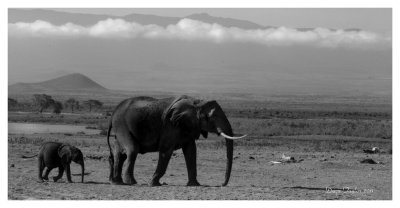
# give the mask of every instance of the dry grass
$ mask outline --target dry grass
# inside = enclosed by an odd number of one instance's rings
[[[335,135],[374,138],[391,138],[392,134],[392,124],[391,120],[360,120],[338,119],[260,119],[238,118],[230,118],[232,126],[236,133],[250,133],[251,135],[263,137],[270,136],[282,136],[305,135]]]
[[[370,139],[354,137],[328,136],[315,136],[285,136],[263,137],[250,137],[246,139],[235,141],[235,147],[241,147],[253,149],[272,148],[283,151],[290,151],[319,152],[334,151],[357,152],[362,153],[362,149],[369,149],[375,146],[379,147],[384,153],[391,154],[392,146],[391,140],[375,139]],[[78,147],[85,150],[91,154],[106,156],[109,154],[105,136],[88,136],[82,135],[66,136],[62,134],[45,134],[41,135],[31,135],[27,136],[15,135],[8,136],[8,143],[11,145],[29,145],[40,146],[43,142],[53,141],[67,143]],[[212,136],[208,139],[201,139],[196,142],[199,150],[214,150],[225,149],[225,141],[218,137]]]
[[[231,117],[229,119],[235,132],[241,134],[247,133],[252,135],[261,137],[274,136],[312,135],[334,135],[360,137],[375,138],[383,138],[390,139],[392,136],[392,121],[385,119],[381,120],[349,119],[295,119],[279,118],[269,119],[243,118]],[[84,124],[101,130],[101,134],[105,136],[108,126],[108,121],[109,117],[95,114],[61,115],[57,116],[53,115],[42,115],[34,113],[30,114],[25,114],[9,113],[9,122],[25,122],[61,124]]]

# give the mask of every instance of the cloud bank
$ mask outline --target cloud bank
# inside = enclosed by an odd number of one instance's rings
[[[163,27],[156,25],[142,25],[134,22],[130,22],[120,19],[108,19],[99,22],[92,26],[86,27],[70,23],[58,26],[45,21],[38,20],[31,23],[20,22],[8,25],[9,33],[9,37],[42,37],[79,38],[83,37],[113,39],[133,39],[137,38],[152,39],[164,39],[194,41],[205,41],[217,43],[246,42],[261,44],[268,46],[282,46],[301,45],[317,47],[332,48],[342,47],[349,48],[391,48],[391,37],[371,32],[360,30],[333,30],[325,28],[318,28],[307,30],[302,30],[284,27],[279,27],[266,29],[248,30],[232,27],[228,28],[217,24],[211,24],[189,19],[182,19],[176,24]]]

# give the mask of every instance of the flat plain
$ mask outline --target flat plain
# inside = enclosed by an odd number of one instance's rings
[[[186,187],[187,173],[182,151],[178,150],[174,153],[166,173],[161,182],[166,184],[160,187],[149,187],[147,184],[155,170],[158,156],[156,152],[138,156],[134,172],[138,184],[133,186],[119,185],[110,185],[108,181],[108,149],[104,132],[100,134],[70,133],[56,133],[8,134],[8,199],[66,199],[89,200],[157,200],[161,199],[176,200],[227,200],[231,199],[260,200],[354,200],[358,199],[377,200],[392,200],[392,134],[391,105],[372,102],[369,106],[363,102],[350,101],[336,102],[323,102],[319,99],[305,104],[287,101],[249,102],[228,101],[224,100],[220,102],[232,125],[236,134],[250,134],[246,139],[235,142],[233,169],[229,184],[225,187],[220,186],[223,182],[225,167],[225,146],[223,140],[216,136],[197,140],[198,179],[202,186],[198,187]],[[85,183],[79,183],[79,165],[72,164],[73,184],[65,183],[65,177],[57,183],[51,181],[42,183],[37,182],[37,158],[25,159],[21,155],[31,155],[37,153],[41,143],[47,141],[58,141],[70,143],[80,148],[85,156],[86,170]],[[31,113],[9,111],[9,122],[84,125],[103,130],[109,117],[99,112],[79,112],[75,114],[64,113],[60,115]],[[270,161],[280,161],[283,154],[294,157],[297,162],[275,164]],[[367,154],[362,151],[373,147],[379,147],[381,152],[377,154]],[[377,164],[360,163],[365,159],[373,159]],[[53,170],[50,175],[56,175],[58,170]],[[107,109],[112,109],[113,102]]]

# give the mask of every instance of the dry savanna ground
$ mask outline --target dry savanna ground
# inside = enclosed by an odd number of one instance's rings
[[[374,199],[387,200],[392,198],[392,166],[391,141],[379,139],[342,138],[341,140],[330,136],[316,136],[249,138],[236,144],[235,148],[233,169],[230,184],[226,187],[219,186],[224,180],[225,162],[225,151],[223,143],[216,138],[198,141],[198,179],[202,186],[198,187],[186,187],[187,173],[182,151],[178,150],[171,159],[167,172],[160,182],[168,184],[160,187],[149,187],[147,183],[155,170],[157,162],[157,153],[151,153],[138,156],[135,168],[135,174],[138,184],[133,186],[117,185],[109,185],[108,180],[108,152],[104,136],[68,136],[61,134],[36,134],[34,135],[10,135],[8,141],[8,195],[9,199],[60,199],[95,200],[126,199],[134,200],[181,199],[185,200],[194,199],[200,200],[214,199],[218,200],[239,199],[265,200],[318,199]],[[79,147],[85,153],[86,173],[84,184],[79,182],[79,165],[71,164],[74,184],[65,183],[65,176],[60,182],[37,182],[37,167],[36,158],[24,159],[20,155],[30,155],[38,151],[40,144],[45,141],[57,141],[68,142]],[[292,156],[300,162],[294,163],[274,164],[270,162],[280,160],[282,154]],[[380,154],[364,154],[361,149],[378,145],[384,152]],[[366,164],[359,162],[366,158],[371,158],[381,164]],[[57,174],[57,170],[52,170],[51,176]]]
[[[72,114],[65,108],[65,114],[55,115],[48,112],[43,114],[33,113],[30,108],[14,109],[9,112],[8,122],[29,123],[81,125],[100,130],[100,135],[89,135],[81,132],[71,133],[54,133],[8,134],[8,199],[37,199],[120,200],[195,199],[200,200],[217,199],[221,200],[238,199],[261,200],[357,200],[392,200],[392,126],[391,101],[371,97],[360,100],[354,98],[322,97],[273,97],[266,101],[258,102],[252,98],[247,101],[217,99],[229,118],[235,133],[249,135],[245,140],[235,141],[234,161],[231,178],[227,187],[221,187],[224,177],[226,159],[224,142],[219,138],[214,136],[197,141],[198,153],[198,179],[202,186],[198,187],[186,187],[187,175],[185,162],[181,150],[176,151],[171,160],[165,176],[160,181],[166,184],[160,187],[149,187],[147,183],[155,171],[157,162],[157,152],[138,156],[134,171],[138,184],[133,186],[119,185],[109,185],[108,180],[109,167],[107,158],[109,154],[105,135],[109,113],[121,98],[116,99],[105,96],[98,98],[106,104],[95,112],[80,112]],[[20,155],[31,155],[37,153],[41,144],[47,141],[56,141],[67,142],[80,148],[85,155],[86,173],[84,184],[79,182],[79,165],[72,164],[74,184],[65,183],[65,177],[57,183],[51,182],[37,183],[37,158],[23,159]],[[296,158],[297,162],[276,164],[270,162],[281,160],[282,154]],[[366,154],[362,150],[378,146],[382,151],[378,154]],[[360,163],[365,159],[373,159],[377,164]],[[57,174],[57,170],[52,170],[51,176]],[[53,96],[60,100],[64,98]],[[32,99],[27,95],[26,100]]]

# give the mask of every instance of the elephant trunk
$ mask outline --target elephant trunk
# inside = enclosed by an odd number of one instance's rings
[[[84,162],[83,159],[80,164],[81,166],[81,181],[83,184],[84,180],[84,173],[85,169]]]
[[[233,140],[231,139],[225,138],[226,144],[226,153],[227,159],[225,176],[225,180],[222,186],[226,186],[228,184],[230,177],[232,168],[233,156]],[[218,133],[222,133],[227,135],[229,136],[233,136],[233,134],[231,126],[228,120],[226,118],[226,123],[225,127],[220,128],[216,128],[218,129]]]
[[[228,139],[224,139],[226,140],[226,149],[227,161],[226,165],[225,180],[222,186],[226,186],[227,185],[229,181],[232,168],[233,154],[233,140]]]

